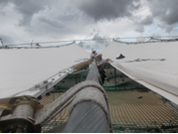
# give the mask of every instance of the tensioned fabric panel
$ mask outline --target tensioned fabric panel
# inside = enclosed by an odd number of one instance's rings
[[[153,43],[131,44],[127,44],[115,42],[113,42],[102,52],[104,58],[109,58],[112,60],[111,64],[116,68],[122,72],[124,73],[135,81],[142,84],[152,90],[162,95],[168,99],[178,104],[178,58],[177,60],[178,55],[177,51],[178,47],[178,43],[176,42],[157,42]],[[116,58],[121,54],[126,57],[125,58],[117,59]]]
[[[10,97],[19,92],[21,92],[28,89],[37,84],[47,79],[62,70],[72,66],[80,62],[81,59],[90,58],[90,54],[76,44],[74,42],[74,44],[57,48],[51,48],[29,49],[1,49],[0,52],[0,98]]]

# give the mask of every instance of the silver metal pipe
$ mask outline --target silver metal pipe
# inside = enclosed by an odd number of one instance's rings
[[[109,126],[107,122],[107,118],[105,113],[103,109],[97,104],[91,101],[84,101],[80,103],[76,105],[76,106],[73,110],[67,123],[65,128],[63,132],[66,133],[109,133]]]
[[[63,133],[107,133],[111,132],[111,127],[110,123],[109,110],[108,105],[106,101],[104,89],[103,88],[103,92],[96,87],[89,87],[82,89],[76,96],[73,101],[70,108],[71,111],[69,112],[71,113],[65,128],[64,129]],[[97,67],[95,63],[96,62],[93,62],[90,67],[90,70],[86,79],[86,81],[92,81],[95,83],[99,83],[99,75]]]

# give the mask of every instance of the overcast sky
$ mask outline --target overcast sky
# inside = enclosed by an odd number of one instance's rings
[[[104,38],[122,38],[133,37],[156,36],[178,36],[178,0],[0,0],[0,38],[2,38],[4,42],[4,45],[8,44],[29,43],[29,45],[34,38],[34,42],[45,42],[69,40],[103,39]],[[92,41],[94,42],[86,41],[77,42],[82,46],[84,46],[88,49],[91,49],[92,47],[101,48],[105,47],[109,41],[108,40],[104,41]]]

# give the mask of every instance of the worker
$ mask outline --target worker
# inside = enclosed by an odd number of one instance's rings
[[[98,54],[96,58],[96,64],[98,68],[98,69],[101,79],[103,85],[104,81],[104,80],[106,76],[105,73],[104,68],[106,64],[110,59],[106,59],[106,60],[102,58],[102,54]]]
[[[91,59],[95,59],[97,55],[96,51],[94,50],[92,50],[91,57]]]

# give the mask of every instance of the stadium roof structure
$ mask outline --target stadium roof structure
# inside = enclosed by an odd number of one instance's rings
[[[77,64],[88,58],[89,58],[90,54],[74,43],[67,46],[58,47],[54,48],[44,48],[36,49],[38,48],[26,49],[1,49],[0,52],[0,59],[1,63],[0,68],[0,98],[13,97],[11,96],[29,95],[34,96],[40,92],[42,88],[44,88],[47,86],[53,87],[56,82],[58,82],[66,76],[73,71],[73,70],[72,66]]]
[[[23,95],[29,95],[33,96],[39,92],[41,87],[40,86],[44,87],[49,84],[53,83],[51,87],[54,86],[56,80],[58,81],[62,79],[66,76],[73,71],[72,66],[80,62],[89,58],[89,54],[77,45],[74,43],[67,46],[59,47],[55,48],[25,49],[7,49],[2,49],[0,55],[1,66],[0,67],[0,85],[1,83],[0,92],[1,90],[0,98],[4,98],[9,97]],[[105,58],[109,58],[112,60],[111,65],[119,70],[128,76],[135,81],[142,84],[148,88],[156,92],[170,100],[178,104],[177,97],[178,99],[178,90],[177,77],[178,73],[177,50],[177,42],[162,42],[146,43],[130,44],[122,42],[113,41],[102,53]],[[48,84],[44,83],[47,82]]]
[[[129,44],[114,41],[102,52],[104,58],[110,58],[111,60],[110,64],[128,76],[135,81],[145,86],[155,92],[156,92],[161,95],[175,103],[178,104],[178,59],[177,61],[178,54],[177,52],[178,46],[177,42],[162,42],[148,43],[150,42],[145,43]]]
[[[110,58],[109,64],[105,64],[104,68],[106,73],[105,83],[101,86],[101,78],[95,60],[90,59],[90,54],[74,43],[59,47],[59,46],[49,48],[45,47],[35,48],[33,47],[29,48],[25,47],[20,49],[10,49],[8,48],[0,50],[0,59],[1,63],[0,70],[0,132],[81,132],[89,133],[104,132],[108,133],[111,132],[178,132],[178,111],[177,100],[178,92],[177,77],[178,73],[177,52],[177,42],[171,41],[162,42],[158,41],[133,43],[113,41],[102,53],[104,59]]]

